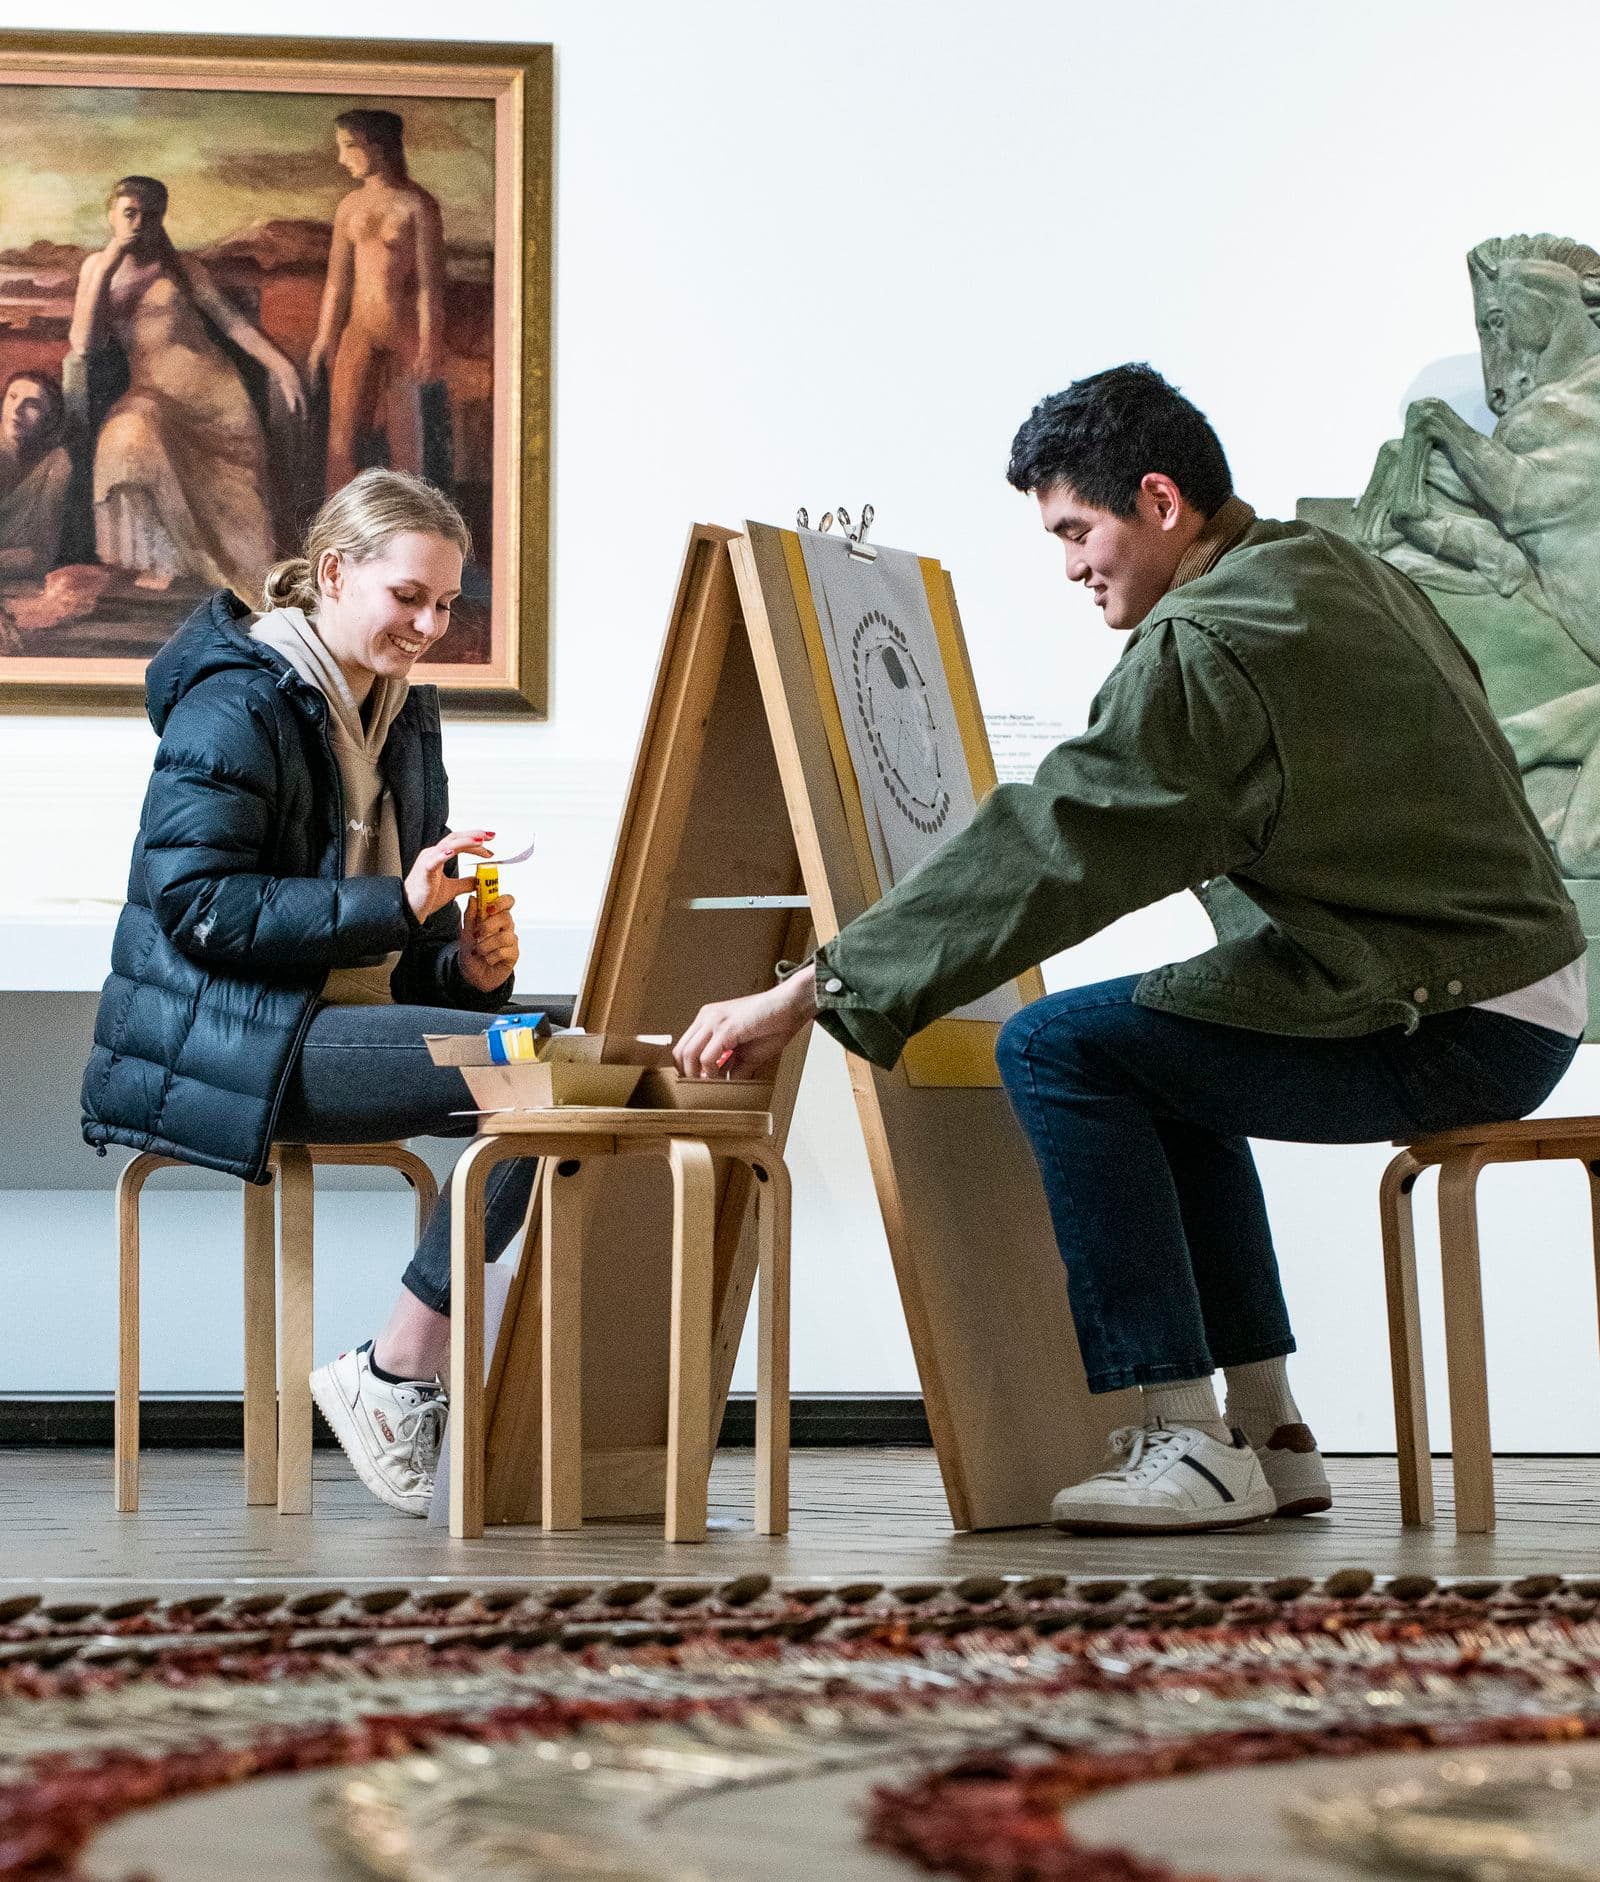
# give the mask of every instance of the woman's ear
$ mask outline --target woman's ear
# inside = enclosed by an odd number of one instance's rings
[[[319,558],[315,573],[316,584],[319,594],[326,600],[337,600],[342,586],[342,558],[337,550],[325,550]]]

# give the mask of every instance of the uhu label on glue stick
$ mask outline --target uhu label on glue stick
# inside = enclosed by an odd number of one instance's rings
[[[475,869],[476,883],[475,900],[479,913],[484,913],[498,897],[498,867],[493,864],[479,863]]]

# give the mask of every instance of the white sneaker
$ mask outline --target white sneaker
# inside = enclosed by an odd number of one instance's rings
[[[1118,1462],[1084,1482],[1061,1490],[1052,1503],[1052,1521],[1061,1529],[1092,1533],[1188,1533],[1241,1526],[1275,1514],[1276,1499],[1252,1447],[1237,1431],[1230,1445],[1194,1428],[1153,1425],[1114,1430],[1109,1443]]]
[[[1306,1425],[1298,1422],[1275,1427],[1263,1442],[1252,1444],[1265,1479],[1277,1498],[1277,1514],[1288,1518],[1326,1512],[1332,1505],[1331,1487],[1315,1438]]]
[[[431,1500],[447,1405],[442,1386],[421,1382],[386,1383],[372,1374],[370,1341],[310,1373],[311,1393],[364,1485],[383,1502],[407,1515],[426,1518]]]

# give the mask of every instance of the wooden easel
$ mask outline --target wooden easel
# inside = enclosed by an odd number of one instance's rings
[[[826,716],[834,695],[802,619],[793,533],[751,523],[742,534],[706,525],[692,531],[575,1018],[587,1029],[679,1034],[703,1003],[770,986],[775,962],[805,955],[814,933],[827,938],[878,895],[852,829],[851,782],[841,775]],[[1129,1416],[1124,1394],[1091,1399],[1084,1385],[1060,1266],[1033,1160],[996,1084],[928,1086],[850,1059],[851,1078],[953,1521],[960,1530],[1042,1522],[1054,1491],[1094,1469],[1110,1426]],[[662,1219],[637,1186],[661,1178],[644,1164],[620,1169],[590,1203],[584,1238],[584,1510],[591,1518],[651,1514],[664,1504],[667,1252],[643,1225]],[[489,1384],[485,1517],[490,1524],[537,1521],[540,1394],[537,1263],[523,1263],[512,1287]],[[757,1264],[746,1171],[719,1171],[712,1421],[720,1423]],[[960,667],[948,676],[965,701],[963,742],[980,798],[995,783],[949,586],[944,586]],[[772,1108],[780,1144],[791,1120],[806,1048],[802,1036],[780,1063]]]

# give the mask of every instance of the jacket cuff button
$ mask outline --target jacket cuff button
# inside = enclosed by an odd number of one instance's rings
[[[841,979],[834,977],[826,980],[824,989],[828,994],[837,995],[843,991],[843,983]]]

